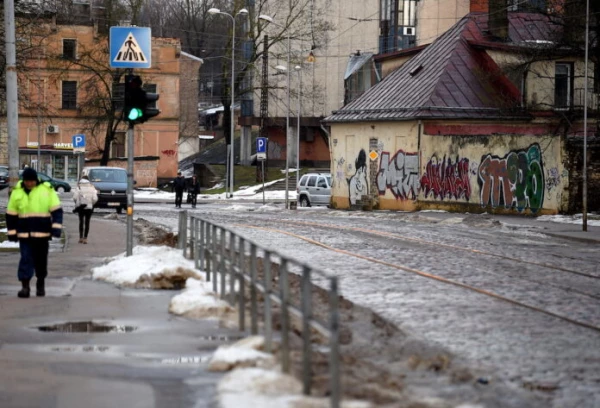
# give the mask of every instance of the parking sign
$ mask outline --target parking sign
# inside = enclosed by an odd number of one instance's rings
[[[257,160],[266,160],[266,152],[268,139],[264,137],[258,137],[256,143],[257,143],[256,147],[257,153]]]
[[[77,134],[72,136],[72,141],[73,151],[76,152],[85,152],[85,135],[83,134]]]

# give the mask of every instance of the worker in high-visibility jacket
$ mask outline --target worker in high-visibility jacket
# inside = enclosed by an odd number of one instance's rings
[[[36,296],[45,296],[45,288],[44,281],[47,275],[47,270],[49,242],[53,237],[60,238],[62,231],[63,212],[60,200],[50,183],[46,182],[41,183],[35,170],[27,167],[23,172],[22,179],[11,192],[6,214],[7,232],[9,241],[19,242],[21,257],[18,268],[18,278],[22,284],[22,288],[18,293],[18,297],[25,298],[30,297],[30,283],[35,271],[36,279]]]

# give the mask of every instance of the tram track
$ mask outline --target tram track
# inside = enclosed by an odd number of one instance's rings
[[[414,274],[429,279],[471,291],[492,298],[564,321],[600,333],[600,326],[565,316],[559,313],[499,294],[495,292],[455,280],[397,263],[386,261],[328,245],[309,237],[282,229],[256,225],[235,223],[235,227],[256,229],[286,235],[320,247],[327,250],[391,268]],[[306,226],[342,230],[349,230],[362,233],[372,234],[387,238],[398,239],[406,238],[410,241],[421,244],[438,245],[438,243],[415,238],[403,237],[397,234],[354,227],[345,227],[328,224],[283,220],[278,220],[278,224],[285,223],[300,226]],[[507,260],[546,267],[564,272],[578,272],[561,267],[523,260],[493,253],[446,244],[441,244],[449,249],[469,251],[478,255],[496,256]],[[551,286],[558,289],[600,301],[598,296],[547,282],[541,282],[531,279],[532,283]],[[597,279],[598,277],[583,273],[574,273],[574,275]]]

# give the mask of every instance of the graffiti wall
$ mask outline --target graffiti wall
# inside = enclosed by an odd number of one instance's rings
[[[513,208],[522,211],[527,208],[536,213],[543,205],[545,184],[541,150],[539,144],[534,144],[526,149],[509,151],[505,156],[500,157],[489,154],[482,156],[478,171],[478,181],[480,189],[480,202],[482,206]]]
[[[428,136],[423,138],[424,143],[421,152],[421,185],[419,197],[420,204],[434,205],[440,207],[462,203],[469,204],[469,210],[475,210],[478,206],[480,211],[495,211],[533,214],[559,212],[563,204],[563,196],[569,179],[560,176],[564,173],[560,138],[553,137],[501,135],[479,136]]]
[[[332,198],[337,208],[347,208],[367,196],[373,201],[374,208],[396,210],[406,210],[434,208],[464,211],[495,212],[522,214],[558,213],[567,202],[568,174],[563,163],[563,153],[560,137],[545,137],[539,134],[523,135],[506,135],[454,136],[418,134],[417,129],[406,124],[380,124],[368,126],[343,125],[354,131],[353,135],[337,138],[332,131],[332,175],[335,181]],[[357,129],[369,135],[360,135]]]

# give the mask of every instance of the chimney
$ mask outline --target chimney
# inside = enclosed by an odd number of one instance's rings
[[[489,32],[492,36],[502,40],[508,39],[508,15],[507,4],[506,0],[489,0]]]
[[[470,0],[470,12],[482,12],[487,13],[489,9],[488,0]]]

